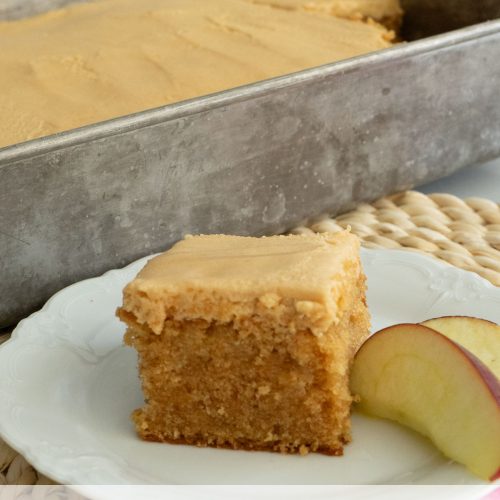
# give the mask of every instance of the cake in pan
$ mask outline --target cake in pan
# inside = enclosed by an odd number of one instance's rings
[[[377,21],[394,25],[401,16],[398,0],[96,0],[88,3],[80,3],[30,18],[0,23],[0,147],[140,111],[363,54],[390,46],[395,33]]]
[[[151,260],[124,291],[123,305],[117,313],[128,326],[124,342],[137,349],[145,404],[132,415],[138,434],[146,440],[251,450],[267,450],[304,454],[310,451],[334,455],[342,454],[344,444],[350,440],[350,410],[352,399],[348,385],[349,368],[356,350],[368,335],[369,317],[365,299],[365,279],[359,259],[359,239],[347,231],[336,234],[295,235],[258,238],[216,235],[189,237],[178,243],[169,251]]]

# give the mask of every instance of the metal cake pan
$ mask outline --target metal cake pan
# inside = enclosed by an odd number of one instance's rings
[[[42,305],[52,293],[71,283],[123,265],[139,257],[166,248],[186,233],[209,233],[220,232],[257,235],[279,232],[320,212],[339,213],[358,203],[439,178],[474,163],[500,156],[500,21],[491,21],[337,63],[128,116],[0,149],[0,326],[8,326]],[[407,0],[406,38],[420,37],[440,25],[443,30],[500,16],[498,2]],[[65,1],[2,0],[0,16],[13,19]]]

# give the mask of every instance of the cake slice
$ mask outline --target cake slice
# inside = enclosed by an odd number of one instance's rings
[[[342,454],[344,444],[350,440],[350,409],[352,400],[348,384],[349,369],[356,350],[368,335],[369,317],[365,300],[365,278],[359,260],[359,239],[348,232],[334,234],[296,235],[257,238],[219,235],[187,237],[167,252],[151,260],[124,291],[123,305],[117,313],[128,326],[124,342],[138,350],[140,375],[146,404],[132,414],[139,435],[145,440],[255,450],[270,450],[303,454],[313,450],[333,455]]]

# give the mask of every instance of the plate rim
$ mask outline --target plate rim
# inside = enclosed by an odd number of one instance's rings
[[[473,272],[464,270],[445,262],[424,254],[410,250],[361,248],[362,259],[376,260],[390,258],[391,262],[396,261],[415,263],[433,268],[434,271],[440,271],[447,270],[454,275],[491,292],[498,295],[497,299],[500,303],[500,289],[484,278]],[[115,275],[137,268],[139,269],[149,260],[159,254],[155,253],[138,259],[121,268],[111,269],[98,276],[85,279],[71,284],[52,295],[41,308],[20,321],[13,330],[10,338],[0,346],[0,361],[6,350],[5,347],[18,343],[22,343],[25,327],[43,313],[48,312],[56,301],[76,288],[96,282],[111,278]],[[29,442],[25,440],[12,438],[6,424],[0,418],[0,436],[7,444],[21,455],[36,469],[41,473],[63,484],[81,485],[86,484],[67,480],[75,478],[68,474],[58,472],[57,465],[52,466],[33,452]],[[484,483],[485,487],[500,483],[500,481],[493,483]]]

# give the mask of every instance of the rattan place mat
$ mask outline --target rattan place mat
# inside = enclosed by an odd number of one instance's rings
[[[359,236],[364,246],[370,248],[404,249],[410,251],[423,253],[445,261],[457,267],[477,273],[495,285],[500,287],[500,205],[490,200],[479,198],[470,198],[463,200],[449,194],[439,194],[425,195],[419,192],[408,191],[380,199],[373,203],[359,205],[355,210],[335,218],[324,216],[308,224],[294,229],[292,233],[327,232],[335,232],[350,226],[353,233]],[[22,457],[0,440],[0,485],[9,484],[15,485],[54,484],[47,478],[39,473]],[[8,337],[0,335],[0,344]]]
[[[468,198],[464,200],[449,194],[435,194],[427,195],[414,191],[407,191],[380,199],[371,204],[361,204],[355,210],[335,218],[324,216],[309,224],[295,229],[293,233],[325,232],[329,231],[334,232],[350,226],[353,233],[359,236],[365,248],[378,248],[401,249],[422,253],[445,261],[457,267],[477,273],[495,285],[500,287],[500,205],[492,201],[481,198]]]

